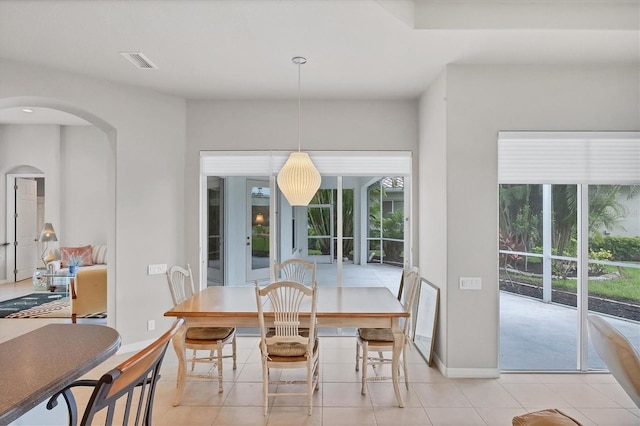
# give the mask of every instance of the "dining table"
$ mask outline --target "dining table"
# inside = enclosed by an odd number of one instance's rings
[[[114,329],[103,325],[87,324],[49,324],[1,343],[0,344],[0,425],[8,424],[67,386],[107,359],[117,351],[121,343],[120,334]]]
[[[395,295],[387,287],[317,287],[316,319],[317,327],[349,328],[391,328],[394,337],[392,363],[392,382],[398,406],[404,407],[402,395],[399,388],[398,365],[404,342],[404,336],[400,324],[400,319],[410,317]],[[259,323],[255,290],[255,286],[213,286],[205,288],[163,314],[169,317],[185,318],[185,325],[173,338],[172,342],[178,358],[178,384],[173,406],[179,405],[185,388],[187,363],[185,340],[186,330],[191,327],[258,327]],[[272,326],[268,316],[269,309],[268,302],[264,302],[263,309],[265,313],[265,326]]]

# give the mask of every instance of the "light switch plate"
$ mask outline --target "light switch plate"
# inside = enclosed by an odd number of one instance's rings
[[[477,277],[460,277],[459,282],[459,288],[462,290],[481,290],[482,286],[482,282],[481,278]]]
[[[162,274],[166,273],[167,269],[167,265],[165,264],[155,264],[153,265],[148,265],[148,275],[161,274]]]

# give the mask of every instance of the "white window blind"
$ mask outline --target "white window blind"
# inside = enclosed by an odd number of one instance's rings
[[[498,183],[514,184],[640,184],[640,132],[499,132],[498,143]]]
[[[410,176],[411,170],[411,151],[306,151],[309,155],[322,176]],[[285,163],[291,151],[201,151],[201,174],[208,176],[267,176],[277,174]]]

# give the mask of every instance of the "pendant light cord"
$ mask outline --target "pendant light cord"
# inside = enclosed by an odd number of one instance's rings
[[[298,152],[302,151],[301,150],[300,124],[301,120],[301,63],[298,63]]]

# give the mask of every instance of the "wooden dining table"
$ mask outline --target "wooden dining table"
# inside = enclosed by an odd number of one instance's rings
[[[329,327],[344,328],[348,327],[389,328],[393,331],[394,341],[392,364],[392,380],[395,394],[399,408],[404,406],[398,383],[398,365],[403,343],[403,334],[400,324],[400,318],[405,318],[409,316],[395,295],[386,287],[318,287],[316,316],[317,327]],[[184,391],[187,365],[185,342],[186,330],[190,327],[257,327],[259,322],[256,301],[255,286],[215,286],[206,288],[163,314],[169,317],[181,317],[185,319],[185,326],[173,337],[173,345],[179,361],[178,383],[173,405],[179,405]],[[266,315],[270,309],[266,305],[262,307]]]
[[[81,324],[48,324],[0,344],[0,425],[8,424],[67,386],[113,355],[120,346],[121,341],[119,333],[112,328],[103,325]]]

